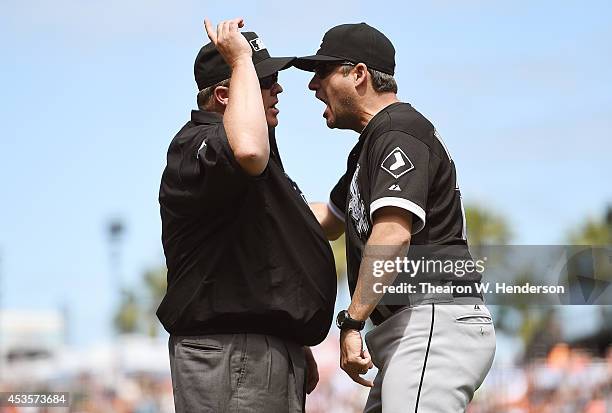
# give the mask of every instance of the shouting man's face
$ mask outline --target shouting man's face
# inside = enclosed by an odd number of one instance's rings
[[[315,91],[315,97],[325,103],[326,105],[323,115],[329,128],[350,129],[354,129],[356,117],[354,98],[355,89],[351,80],[351,77],[343,72],[349,64],[329,63],[322,63],[315,69],[315,73],[308,86],[310,90]]]

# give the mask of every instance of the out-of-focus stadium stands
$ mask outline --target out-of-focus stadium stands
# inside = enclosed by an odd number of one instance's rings
[[[23,413],[38,412],[61,413],[67,412],[82,413],[114,412],[123,413],[173,413],[172,388],[164,339],[130,336],[120,338],[112,345],[99,345],[86,351],[79,352],[64,350],[59,359],[6,361],[0,379],[0,392],[21,391],[70,391],[71,408],[0,408],[0,413]],[[469,408],[468,413],[607,413],[612,411],[612,347],[605,357],[594,357],[584,350],[559,342],[545,358],[518,365],[495,365]],[[320,380],[317,388],[307,399],[307,413],[348,413],[361,412],[367,397],[367,389],[354,383],[338,367],[338,337],[333,333],[320,345],[314,349],[319,366]],[[60,370],[53,369],[69,356],[76,361]],[[19,380],[12,374],[19,371]]]

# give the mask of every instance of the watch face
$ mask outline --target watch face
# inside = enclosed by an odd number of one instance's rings
[[[336,320],[336,324],[338,328],[342,328],[342,326],[347,316],[347,311],[345,310],[338,313]]]

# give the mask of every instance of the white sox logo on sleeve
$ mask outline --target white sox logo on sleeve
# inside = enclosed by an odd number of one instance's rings
[[[385,157],[381,164],[381,168],[390,174],[396,179],[415,168],[413,164],[408,157],[402,150],[400,147],[396,147]]]

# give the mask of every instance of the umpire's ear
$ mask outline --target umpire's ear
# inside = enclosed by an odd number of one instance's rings
[[[213,94],[214,100],[216,104],[220,105],[224,108],[226,108],[228,104],[229,98],[229,87],[225,86],[217,86],[214,91]]]

